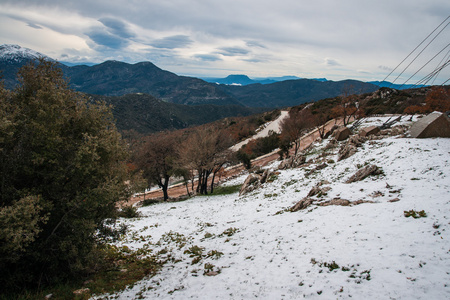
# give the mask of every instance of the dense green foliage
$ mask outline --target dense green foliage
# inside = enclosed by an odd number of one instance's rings
[[[126,165],[127,151],[114,124],[110,108],[102,103],[90,103],[81,95],[69,89],[60,69],[50,62],[40,61],[38,65],[31,64],[23,67],[19,73],[19,86],[12,92],[0,87],[0,270],[0,283],[3,291],[39,286],[86,272],[94,255],[99,235],[106,219],[113,218],[117,215],[116,202],[128,199],[130,189],[125,183],[128,176]]]

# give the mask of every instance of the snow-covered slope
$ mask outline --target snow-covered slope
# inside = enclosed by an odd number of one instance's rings
[[[4,45],[0,45],[0,61],[8,61],[12,63],[20,63],[24,61],[33,60],[37,59],[42,57],[48,60],[52,59],[40,53],[35,51],[28,48],[22,47],[18,45],[6,44],[2,44]]]
[[[281,171],[273,181],[244,196],[235,195],[196,197],[184,202],[167,203],[141,208],[142,218],[122,221],[131,226],[132,232],[122,243],[132,248],[147,246],[155,247],[154,252],[165,249],[176,258],[175,262],[165,265],[158,275],[140,282],[132,288],[117,295],[118,299],[134,299],[138,297],[149,299],[317,299],[450,299],[450,139],[441,138],[427,139],[400,138],[396,136],[364,142],[355,155],[337,162],[338,147],[325,150],[328,141],[320,142],[307,154],[307,162],[313,162],[309,166]],[[312,196],[316,203],[304,210],[290,213],[289,208],[306,196],[313,187],[324,180],[329,181],[323,185],[332,189],[319,196]],[[344,182],[359,169],[368,164],[374,164],[382,168],[383,174],[369,177],[361,181],[348,184]],[[318,206],[333,197],[351,201],[364,200],[374,202],[348,206]],[[195,246],[202,248],[204,256],[197,263],[185,252]],[[406,217],[404,213],[412,210],[425,213],[426,217]],[[244,175],[226,184],[232,185],[244,182]],[[369,120],[371,124],[382,123],[383,118]],[[324,162],[327,167],[314,171],[315,167]],[[205,269],[212,268],[211,276],[204,276]]]

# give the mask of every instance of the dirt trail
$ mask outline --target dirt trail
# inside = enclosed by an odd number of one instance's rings
[[[252,160],[252,166],[264,166],[278,159],[279,157],[277,151],[275,151]],[[305,135],[301,138],[300,149],[298,150],[303,150],[311,145],[315,141],[320,138],[318,130],[314,128],[314,130]],[[233,177],[245,171],[245,169],[242,164],[239,164],[225,169],[225,171],[221,176],[220,181],[226,181],[227,178]],[[170,186],[168,190],[169,197],[174,198],[187,195],[187,191],[184,183],[181,183]],[[159,189],[145,193],[145,199],[152,199],[164,197],[162,191]],[[126,203],[123,204],[124,206],[128,206],[144,200],[144,195],[138,195],[140,196],[133,197]],[[330,130],[336,124],[340,125],[343,121],[338,119],[337,123],[334,119],[327,122],[325,126],[325,130],[326,132]],[[291,150],[292,155],[294,150]],[[210,178],[209,182],[210,184],[211,180]]]

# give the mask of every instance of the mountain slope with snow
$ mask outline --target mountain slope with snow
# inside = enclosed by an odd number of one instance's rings
[[[354,156],[340,161],[336,160],[339,147],[326,147],[328,140],[316,144],[307,154],[307,166],[295,169],[283,170],[269,182],[247,195],[234,194],[223,196],[196,197],[183,202],[161,204],[140,208],[143,218],[122,221],[132,227],[132,233],[121,243],[131,248],[152,247],[155,253],[162,250],[174,258],[173,262],[166,264],[157,276],[141,281],[128,290],[113,296],[123,300],[141,297],[148,299],[245,299],[257,297],[261,299],[329,299],[333,298],[376,299],[444,299],[450,297],[450,237],[449,233],[450,203],[450,139],[441,138],[427,139],[402,138],[395,136],[365,141]],[[329,188],[327,192],[312,197],[314,204],[304,210],[290,213],[289,209],[319,183]],[[357,170],[368,164],[374,164],[382,169],[382,175],[371,176],[359,182],[345,183]],[[350,200],[353,206],[320,205],[336,198]],[[227,185],[242,184],[245,175],[226,183]],[[191,255],[196,248],[203,254],[196,260]],[[417,212],[416,218],[404,216],[411,211]],[[385,121],[380,118],[370,120],[372,124]],[[359,199],[370,202],[356,205]],[[325,168],[315,168],[326,163]]]
[[[16,63],[27,62],[31,60],[35,60],[40,58],[44,58],[48,60],[52,60],[52,59],[38,52],[28,48],[22,47],[18,45],[6,44],[2,44],[4,45],[0,45],[0,61],[6,61],[10,63]]]

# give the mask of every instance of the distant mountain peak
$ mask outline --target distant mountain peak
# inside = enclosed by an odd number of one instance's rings
[[[225,78],[230,79],[244,79],[251,80],[247,75],[241,74],[233,74],[229,75]]]
[[[49,57],[34,50],[17,45],[13,44],[4,44],[0,46],[0,60],[7,61],[21,62],[29,60],[35,60],[41,58],[48,60],[54,60]]]

